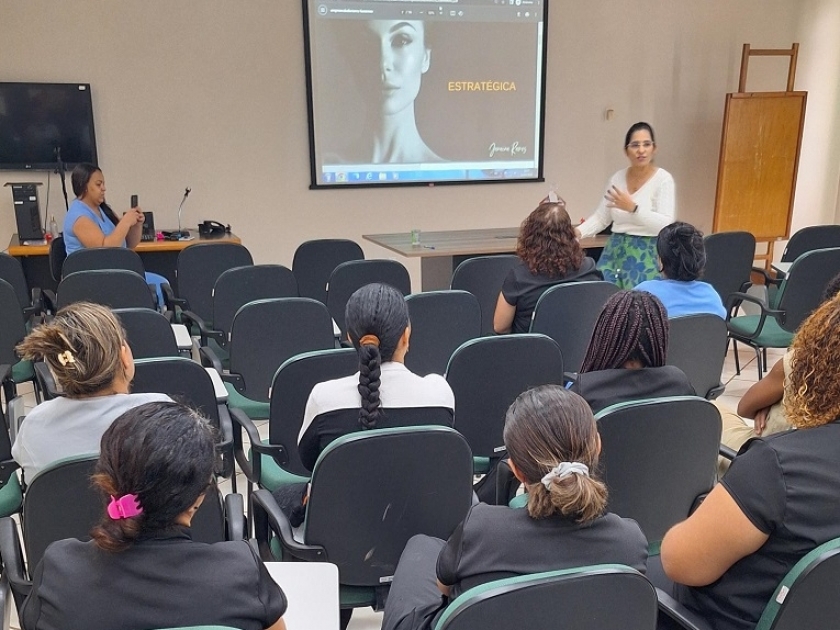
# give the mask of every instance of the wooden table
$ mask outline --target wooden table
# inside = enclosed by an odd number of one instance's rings
[[[498,228],[428,232],[420,233],[420,245],[411,245],[411,233],[379,234],[363,235],[364,239],[405,257],[421,259],[421,287],[423,291],[448,289],[453,271],[464,260],[477,256],[497,254],[509,254],[515,252],[519,228]],[[588,254],[597,259],[607,240],[607,236],[600,235],[581,240],[581,246],[589,250]]]
[[[194,244],[212,242],[224,242],[241,243],[240,238],[234,234],[227,234],[220,236],[202,237],[194,230],[189,230],[192,240],[170,241],[166,240],[152,241],[141,241],[134,250],[140,255],[146,270],[166,277],[174,289],[177,290],[175,272],[177,257],[181,250]],[[49,245],[46,243],[34,245],[21,245],[17,234],[12,234],[7,252],[21,261],[27,281],[30,287],[55,290],[57,285],[51,274],[49,260]]]

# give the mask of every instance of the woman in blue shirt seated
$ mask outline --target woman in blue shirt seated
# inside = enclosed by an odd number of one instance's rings
[[[80,249],[104,247],[127,247],[133,250],[141,240],[142,228],[145,219],[143,211],[138,207],[129,209],[120,219],[105,201],[106,190],[104,176],[98,166],[88,163],[80,163],[74,169],[71,176],[71,184],[76,197],[70,205],[63,224],[63,234],[66,253],[69,255]],[[158,303],[162,305],[163,301],[160,285],[168,283],[167,279],[157,274],[145,272],[147,282],[156,286]]]
[[[710,284],[699,280],[703,273],[706,262],[706,256],[702,233],[693,226],[684,222],[674,222],[663,228],[657,238],[657,251],[663,279],[645,281],[636,286],[636,290],[646,291],[658,297],[665,307],[669,317],[699,314],[713,314],[725,319],[726,312],[719,295]]]

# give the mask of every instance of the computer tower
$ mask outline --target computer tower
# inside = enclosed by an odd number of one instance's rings
[[[44,231],[41,223],[37,189],[37,183],[11,183],[14,204],[18,235],[21,243],[27,241],[44,239]]]

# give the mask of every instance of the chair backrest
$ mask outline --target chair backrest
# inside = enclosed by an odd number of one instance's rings
[[[482,315],[482,335],[490,335],[494,333],[493,322],[496,306],[503,282],[508,273],[520,259],[514,255],[496,255],[492,256],[479,256],[465,260],[457,266],[453,273],[451,281],[451,289],[464,290],[474,294],[479,302]]]
[[[410,277],[406,268],[399,262],[392,260],[355,260],[342,263],[335,268],[330,276],[327,294],[327,307],[332,318],[341,330],[342,334],[346,332],[345,321],[345,307],[351,296],[357,289],[372,283],[381,283],[389,285],[397,289],[406,297],[411,291]]]
[[[237,267],[252,265],[254,261],[249,251],[241,244],[222,242],[192,244],[180,252],[177,259],[176,268],[177,289],[174,287],[178,296],[187,300],[189,309],[208,322],[212,322],[212,297],[213,289],[218,278],[224,271]]]
[[[255,300],[298,296],[297,280],[291,270],[281,265],[250,265],[226,270],[218,278],[213,289],[213,327],[225,333],[224,345],[228,341],[227,336],[230,331],[234,317],[239,309],[246,304]]]
[[[803,254],[818,249],[835,248],[840,247],[840,225],[832,224],[806,227],[799,230],[791,236],[781,258],[781,262],[793,262]]]
[[[663,398],[616,404],[596,414],[602,445],[600,468],[609,491],[608,510],[622,516],[635,519],[651,543],[659,543],[669,528],[687,517],[697,497],[711,490],[715,480],[721,425],[720,413],[713,403],[699,397],[667,397]]]
[[[379,586],[392,576],[407,540],[417,533],[447,539],[466,515],[472,500],[472,457],[465,439],[454,430],[443,427],[414,427],[358,432],[339,438],[323,451],[314,467],[304,527],[304,542],[324,546],[328,560],[338,566],[341,585]]]
[[[840,600],[837,596],[837,585],[840,581],[840,538],[836,538],[819,546],[804,556],[787,574],[777,588],[765,609],[757,625],[755,630],[800,630],[804,628],[811,630],[828,630],[836,627],[840,611]]]
[[[53,237],[49,247],[49,257],[50,272],[53,279],[56,283],[60,282],[62,278],[62,270],[64,261],[67,255],[63,236]]]
[[[0,279],[0,364],[15,365],[19,361],[14,347],[26,337],[26,327],[21,306],[18,301],[15,290],[7,281]]]
[[[30,302],[28,286],[21,263],[18,259],[0,251],[0,279],[4,280],[10,284],[14,290],[21,308],[28,306]]]
[[[57,309],[78,301],[86,301],[104,305],[113,308],[154,308],[155,300],[154,295],[144,277],[133,272],[124,270],[92,270],[75,272],[63,278],[59,284],[57,291]]]
[[[212,380],[204,367],[198,363],[187,358],[178,356],[146,358],[135,360],[135,374],[132,384],[132,393],[162,393],[199,411],[210,420],[215,428],[219,430],[220,420],[218,405]]]
[[[814,250],[807,252],[796,259],[791,266],[780,288],[776,304],[778,309],[785,313],[778,319],[780,326],[789,332],[794,332],[809,315],[821,304],[824,291],[829,281],[840,272],[840,247],[834,248]]]
[[[297,280],[300,296],[315,299],[325,304],[327,300],[327,287],[331,274],[336,267],[344,262],[364,259],[364,254],[360,246],[355,241],[344,239],[320,239],[307,241],[298,246],[294,254],[292,269]]]
[[[114,309],[114,314],[118,316],[126,333],[127,341],[135,359],[142,359],[156,357],[169,357],[178,356],[179,352],[178,346],[169,320],[159,312],[146,308],[127,308],[123,309]]]
[[[410,349],[405,358],[405,364],[412,372],[424,376],[430,373],[443,374],[453,352],[463,343],[481,335],[481,310],[477,299],[470,292],[449,290],[425,292],[411,295],[406,298],[411,326]]]
[[[301,475],[308,475],[309,471],[301,462],[297,448],[298,438],[302,424],[306,404],[313,387],[318,383],[351,375],[359,369],[358,352],[353,348],[342,348],[316,351],[299,354],[288,359],[280,366],[274,375],[270,394],[269,443],[284,446],[288,457],[288,462],[284,468],[289,471]]]
[[[629,567],[621,565],[595,565],[586,567],[526,575],[494,581],[469,589],[452,602],[444,611],[434,626],[435,630],[459,630],[521,628],[532,630],[554,630],[561,627],[577,630],[652,630],[656,628],[657,612],[657,596],[653,585],[640,573]]]
[[[535,334],[522,334],[480,338],[466,342],[454,352],[447,367],[446,376],[455,396],[455,426],[466,438],[474,454],[481,457],[491,457],[502,454],[504,449],[502,435],[507,409],[520,393],[536,386],[563,382],[563,358],[557,343],[547,336]]]
[[[709,399],[721,393],[721,375],[728,345],[727,326],[725,321],[717,315],[707,314],[698,314],[671,318],[667,354],[667,364],[680,368],[688,378],[698,395]]]
[[[254,400],[268,403],[270,386],[275,373],[283,362],[300,353],[331,348],[336,344],[331,320],[326,308],[321,302],[308,298],[278,298],[251,302],[240,308],[235,317],[231,328],[230,353],[230,371],[241,375],[244,382],[244,395]]]
[[[566,283],[553,287],[544,292],[537,302],[531,323],[530,332],[545,334],[557,342],[563,354],[564,366],[567,371],[578,372],[583,361],[599,316],[609,298],[618,291],[617,285],[604,281],[589,281]]]
[[[23,514],[23,539],[28,565],[33,569],[41,559],[46,548],[54,541],[70,538],[90,540],[89,532],[103,514],[103,502],[90,480],[98,458],[94,456],[80,456],[58,462],[36,475],[30,482],[24,495]],[[214,484],[208,490],[204,501],[193,519],[192,538],[204,542],[216,542],[224,540],[224,510],[218,490]]]
[[[750,276],[755,254],[756,239],[751,233],[743,231],[734,231],[711,234],[704,237],[704,243],[707,258],[702,280],[712,285],[720,296],[724,304],[731,293],[741,291],[744,284],[750,281]]]
[[[130,249],[118,247],[100,247],[98,248],[85,248],[75,251],[67,256],[62,265],[62,278],[79,271],[100,270],[111,270],[120,269],[134,272],[141,276],[145,273],[144,266],[138,254]]]

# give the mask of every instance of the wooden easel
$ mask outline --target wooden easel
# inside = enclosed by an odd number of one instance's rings
[[[758,242],[766,243],[766,252],[756,255],[768,271],[772,262],[774,242],[789,238],[807,94],[794,91],[794,85],[799,43],[794,43],[790,49],[752,49],[748,43],[743,46],[738,92],[727,94],[721,143],[713,226],[713,232],[743,230],[751,232]],[[745,92],[749,60],[753,56],[788,56],[790,60],[786,89],[782,92]]]

